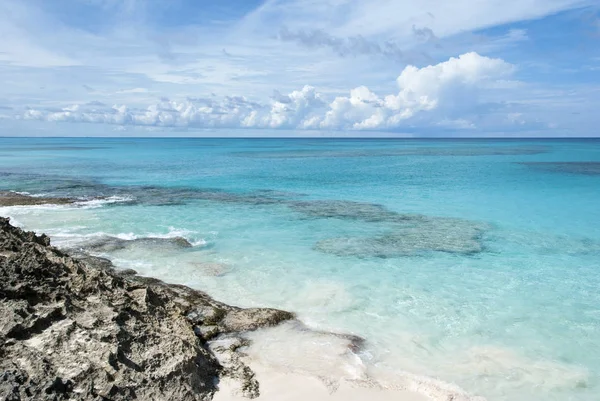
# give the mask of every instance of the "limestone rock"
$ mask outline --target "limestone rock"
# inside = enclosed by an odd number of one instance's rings
[[[274,325],[294,317],[291,313],[270,309],[243,309],[227,305],[214,300],[204,293],[179,285],[169,285],[158,280],[136,276],[134,272],[117,272],[108,259],[83,256],[83,260],[76,259],[51,246],[48,238],[10,226],[8,219],[0,217],[0,400],[171,400],[186,401],[209,400],[217,389],[218,378],[225,376],[238,380],[248,398],[258,395],[258,384],[253,373],[235,354],[235,349],[223,350],[217,356],[206,344],[207,340],[233,333]]]

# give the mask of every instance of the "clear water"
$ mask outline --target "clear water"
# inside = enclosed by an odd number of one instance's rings
[[[0,207],[0,215],[8,215],[25,228],[48,232],[57,246],[72,247],[105,234],[125,238],[183,236],[196,246],[188,249],[130,247],[107,254],[118,266],[136,268],[140,273],[203,289],[220,300],[243,306],[269,306],[295,311],[311,329],[355,334],[368,339],[357,363],[390,378],[405,372],[434,377],[491,400],[599,400],[600,389],[600,140],[577,140],[201,139],[0,138],[0,190],[106,199],[73,206]],[[274,335],[286,336],[284,329]]]

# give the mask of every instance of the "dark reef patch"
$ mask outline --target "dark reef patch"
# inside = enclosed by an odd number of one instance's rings
[[[600,175],[600,162],[593,162],[590,161],[586,162],[522,162],[518,163],[535,169],[552,172],[577,174],[586,175]]]
[[[0,206],[34,205],[61,204],[73,204],[76,200],[71,198],[55,197],[34,197],[14,192],[6,191],[0,191]]]
[[[25,151],[29,152],[34,151],[74,151],[93,150],[97,150],[110,149],[110,147],[102,146],[41,146],[37,147],[33,146],[27,147],[21,147],[15,146],[13,147],[2,148],[5,151],[17,152],[20,151]]]
[[[308,201],[291,202],[287,204],[291,209],[312,218],[332,218],[354,220],[359,220],[369,222],[385,222],[396,221],[401,215],[387,209],[381,205],[369,203],[339,200],[306,200]]]
[[[499,156],[522,155],[534,155],[548,152],[550,148],[546,146],[506,147],[458,147],[438,148],[430,147],[391,149],[336,150],[316,150],[272,151],[257,151],[233,152],[232,155],[236,156],[254,158],[277,159],[314,158],[345,158],[368,157],[423,156]]]
[[[15,204],[26,204],[26,198],[39,204],[50,203],[60,203],[59,199],[63,199],[63,203],[71,203],[79,201],[117,197],[131,200],[119,202],[129,204],[140,204],[152,206],[161,206],[182,205],[192,201],[201,200],[225,203],[235,203],[253,205],[268,205],[281,203],[286,199],[304,196],[305,195],[266,189],[249,192],[232,192],[220,189],[208,188],[176,187],[165,187],[146,185],[135,185],[111,186],[92,180],[85,180],[49,175],[27,174],[7,172],[0,172],[0,177],[6,177],[10,182],[18,183],[17,190],[35,194],[40,193],[47,194],[43,197],[32,197],[25,195],[21,195],[7,189],[16,189],[14,185],[3,190],[0,182],[0,196],[7,198],[9,193],[14,197],[21,196],[20,203],[16,199]],[[50,199],[53,201],[45,202],[41,199]]]
[[[247,192],[233,192],[219,189],[201,188],[145,186],[109,186],[100,183],[68,180],[51,190],[52,195],[72,196],[76,194],[80,197],[91,199],[102,197],[117,196],[127,200],[124,204],[140,204],[154,206],[180,205],[195,201],[204,201],[222,204],[238,204],[252,206],[277,206],[290,209],[303,219],[334,219],[379,224],[385,224],[384,229],[388,230],[388,234],[371,237],[352,236],[343,238],[333,238],[322,240],[315,245],[315,249],[327,253],[344,256],[371,257],[395,257],[418,254],[425,252],[446,252],[464,254],[470,254],[483,251],[481,235],[490,228],[487,224],[462,219],[430,216],[417,214],[401,213],[391,210],[380,204],[342,200],[315,200],[307,199],[306,195],[275,190],[264,189]],[[81,246],[93,252],[110,252],[138,247],[156,247],[167,250],[174,249],[181,245],[177,239],[148,238],[129,241],[117,238],[106,237]]]
[[[404,224],[397,224],[393,231],[383,235],[371,237],[347,237],[326,239],[318,242],[315,246],[315,250],[340,256],[353,256],[363,258],[377,257],[382,258],[388,258],[417,255],[428,252],[444,252],[468,255],[483,252],[483,247],[481,238],[488,225],[458,219],[440,218],[420,216],[420,218]]]
[[[485,224],[462,219],[398,213],[390,210],[381,205],[368,203],[332,200],[332,201],[317,200],[289,203],[290,207],[310,218],[330,218],[361,221],[372,223],[388,223],[392,231],[387,234],[373,237],[347,237],[326,239],[318,242],[315,246],[315,250],[340,256],[354,256],[363,258],[374,257],[387,258],[414,255],[425,252],[444,252],[464,254],[480,253],[483,249],[481,238],[482,234],[490,227]]]

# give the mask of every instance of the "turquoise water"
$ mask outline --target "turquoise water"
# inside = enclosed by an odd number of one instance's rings
[[[600,140],[204,139],[0,138],[0,189],[40,194],[82,197],[79,205],[0,208],[0,215],[8,215],[25,228],[48,232],[59,247],[80,247],[106,234],[124,239],[185,236],[195,247],[182,249],[131,246],[105,254],[121,267],[134,267],[138,272],[202,289],[223,301],[244,306],[271,306],[295,311],[311,329],[357,334],[368,340],[357,361],[376,375],[391,377],[409,372],[442,380],[491,400],[597,400],[600,393],[600,187]]]

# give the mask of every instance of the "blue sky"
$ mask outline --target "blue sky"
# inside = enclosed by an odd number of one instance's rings
[[[600,5],[597,0],[343,0],[231,0],[227,2],[187,0],[0,0],[0,135],[205,135],[238,135],[242,131],[281,135],[337,135],[554,136],[598,136],[600,93]]]

